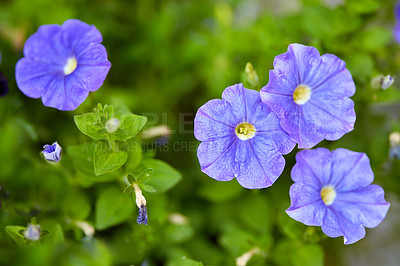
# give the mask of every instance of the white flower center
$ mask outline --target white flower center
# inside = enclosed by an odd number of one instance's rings
[[[243,140],[247,140],[253,138],[255,135],[256,130],[254,126],[252,124],[245,122],[238,124],[235,130],[235,132],[239,139]]]
[[[335,199],[337,194],[333,186],[329,185],[322,187],[320,194],[321,194],[321,197],[325,205],[327,206],[332,205]]]
[[[77,66],[77,61],[75,57],[70,57],[67,62],[67,63],[64,67],[64,74],[67,75],[68,75],[75,71],[75,70]]]
[[[301,105],[305,104],[310,98],[311,96],[311,88],[306,85],[299,85],[295,90],[293,94],[293,98],[296,104]]]

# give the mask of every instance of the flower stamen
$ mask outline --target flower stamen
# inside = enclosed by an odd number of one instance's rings
[[[305,104],[310,98],[311,96],[311,88],[306,85],[299,85],[295,90],[293,94],[293,98],[296,104],[301,105]]]
[[[320,194],[321,194],[321,197],[325,205],[327,206],[332,205],[335,199],[337,194],[333,186],[329,185],[322,187]]]
[[[72,57],[68,58],[67,64],[64,67],[64,74],[67,75],[72,74],[70,73],[74,72],[77,67],[77,61],[75,57]]]
[[[243,140],[247,140],[253,138],[255,135],[256,129],[253,124],[247,123],[248,122],[244,122],[239,124],[238,124],[235,130],[235,132],[239,139]]]

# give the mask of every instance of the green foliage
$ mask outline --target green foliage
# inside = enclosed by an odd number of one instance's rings
[[[126,195],[122,194],[120,190],[114,187],[110,187],[102,191],[97,199],[96,203],[95,212],[95,227],[99,230],[103,230],[108,228],[122,223],[127,220],[133,216],[133,212],[134,206],[132,201],[130,197]]]
[[[120,168],[126,161],[128,156],[126,152],[122,151],[115,151],[106,143],[102,142],[98,142],[95,148],[93,156],[94,167],[95,175],[99,175],[111,172],[116,170]]]
[[[1,204],[0,217],[0,265],[140,265],[145,262],[149,265],[234,265],[238,256],[256,250],[246,265],[323,265],[324,259],[331,265],[348,264],[352,253],[367,255],[362,243],[343,248],[342,239],[331,240],[317,227],[309,227],[293,220],[284,212],[289,206],[290,169],[294,166],[296,149],[286,157],[286,169],[274,185],[267,189],[252,191],[242,188],[236,181],[218,182],[201,173],[196,154],[198,144],[191,129],[194,116],[200,106],[212,98],[220,98],[223,88],[242,81],[248,88],[258,90],[268,83],[268,70],[272,69],[274,57],[285,52],[290,42],[316,46],[321,53],[332,53],[344,60],[354,79],[357,90],[353,98],[357,114],[356,129],[335,142],[323,142],[322,146],[332,149],[340,147],[368,153],[375,175],[375,181],[385,189],[387,195],[400,195],[399,162],[388,158],[389,133],[400,130],[398,103],[400,99],[398,79],[400,64],[399,46],[393,38],[395,1],[367,0],[345,0],[343,4],[332,7],[322,0],[282,1],[204,1],[97,1],[95,5],[88,1],[15,0],[1,2],[0,7],[0,47],[2,58],[0,69],[9,81],[10,93],[0,100],[0,200]],[[43,106],[41,100],[28,98],[19,91],[14,80],[16,61],[23,56],[23,42],[43,24],[63,23],[68,18],[77,18],[95,26],[102,34],[112,68],[103,86],[95,92],[75,111],[63,112]],[[138,185],[147,201],[149,221],[147,226],[136,224],[134,183]],[[40,154],[40,147],[58,141],[64,150],[59,165],[46,164]],[[21,233],[36,215],[42,228],[49,232],[37,242],[28,242]],[[387,90],[374,89],[369,85],[372,77],[390,74],[398,80]],[[148,139],[143,132],[158,125],[168,126],[171,132]],[[383,236],[387,243],[397,243],[397,234]],[[364,245],[374,247],[380,243],[372,243],[368,233]],[[173,221],[172,214],[182,214],[183,221]],[[87,233],[77,225],[85,221]],[[178,114],[190,114],[185,119]]]

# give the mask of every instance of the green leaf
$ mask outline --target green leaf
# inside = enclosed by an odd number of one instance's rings
[[[195,231],[193,227],[189,224],[183,224],[179,225],[175,224],[167,224],[165,228],[165,238],[166,240],[171,242],[177,244],[187,241],[189,239],[194,235]]]
[[[133,202],[131,196],[125,195],[116,187],[109,187],[101,192],[96,202],[95,211],[95,227],[99,230],[103,230],[116,225],[120,224],[124,222],[133,216],[134,207]]]
[[[234,180],[226,182],[222,182],[213,180],[210,179],[208,183],[200,188],[199,193],[200,196],[212,202],[223,202],[236,198],[245,190]]]
[[[127,153],[123,151],[112,151],[108,144],[103,142],[100,142],[96,145],[93,157],[95,174],[99,175],[117,170],[126,162],[127,158]]]
[[[105,174],[98,176],[95,175],[94,168],[93,157],[95,146],[93,143],[86,144],[73,146],[69,146],[66,148],[67,152],[67,156],[64,157],[64,161],[69,159],[72,163],[72,166],[77,170],[85,176],[78,175],[77,178],[85,179],[82,181],[88,181],[92,183],[95,182],[105,182],[119,178],[120,176],[113,173]]]
[[[182,177],[180,173],[166,163],[162,161],[154,159],[144,159],[141,165],[145,168],[153,168],[154,172],[150,179],[146,183],[146,185],[156,188],[157,193],[161,193],[167,191],[178,183]]]
[[[155,187],[144,184],[141,184],[140,187],[141,189],[147,192],[152,193],[156,193],[157,191]]]
[[[9,225],[11,226],[6,226],[6,231],[10,236],[18,245],[18,246],[22,247],[26,245],[26,239],[20,233],[21,230],[25,232],[26,228],[21,226],[17,226]]]
[[[137,178],[137,182],[140,184],[143,184],[147,182],[150,179],[154,172],[153,169],[150,168],[145,170],[142,173],[141,172]]]
[[[127,181],[130,183],[128,184],[132,184],[136,182],[137,180],[137,179],[133,174],[129,173],[127,176]]]
[[[114,139],[118,141],[122,141],[127,140],[133,137],[138,133],[140,132],[140,131],[146,123],[147,121],[147,117],[131,114],[123,114],[121,118],[121,123],[119,128],[115,133],[114,135]]]
[[[345,6],[350,10],[357,13],[364,14],[370,13],[374,12],[380,8],[380,0],[361,0],[363,1],[357,0],[345,0]]]
[[[324,256],[323,249],[318,245],[309,244],[305,245],[299,242],[281,241],[277,246],[273,254],[272,258],[276,264],[284,266],[288,265],[309,266],[322,266],[324,263]]]
[[[106,139],[107,137],[107,133],[102,126],[99,125],[97,119],[98,119],[96,114],[94,113],[86,113],[86,114],[74,116],[74,120],[76,125],[81,132],[90,137],[97,140]]]
[[[229,252],[234,256],[237,257],[248,251],[255,246],[254,245],[255,240],[254,236],[250,234],[246,231],[234,226],[234,227],[227,230],[220,236],[219,241],[220,245],[222,246]]]
[[[386,46],[392,39],[392,31],[389,29],[382,27],[376,27],[369,29],[361,33],[359,37],[355,38],[355,43],[358,47],[363,48],[369,51],[374,51],[378,49]]]
[[[273,224],[272,217],[273,217],[272,206],[269,205],[267,199],[259,194],[257,195],[250,195],[250,196],[240,200],[237,207],[238,213],[238,217],[244,222],[252,228],[256,230],[261,233],[265,233],[269,231]]]
[[[167,266],[172,266],[176,265],[185,266],[202,266],[203,264],[202,262],[198,262],[187,258],[186,257],[182,257],[180,258],[175,258],[168,261]]]
[[[124,190],[124,194],[131,194],[132,193],[134,189],[132,185],[127,186]]]
[[[46,235],[43,239],[43,243],[51,245],[56,245],[64,242],[64,236],[63,231],[60,225],[61,224],[56,224],[56,225],[52,227],[48,235]]]

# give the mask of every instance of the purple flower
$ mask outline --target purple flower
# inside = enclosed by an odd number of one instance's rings
[[[396,21],[396,24],[393,30],[395,40],[399,43],[400,43],[400,2],[397,2],[395,6],[394,12]]]
[[[18,86],[23,93],[29,97],[34,98],[38,98],[42,97],[43,105],[56,108],[60,110],[75,110],[87,97],[90,91],[95,91],[101,87],[111,66],[110,62],[107,59],[107,53],[105,47],[100,44],[102,41],[102,36],[96,28],[78,20],[66,20],[63,25],[45,25],[40,27],[36,33],[29,37],[24,46],[24,58],[20,59],[16,66],[16,79]]]
[[[368,157],[363,153],[359,153],[343,149],[338,149],[331,152],[323,147],[313,150],[303,150],[296,154],[296,163],[292,170],[291,175],[294,182],[290,189],[291,205],[286,211],[291,218],[310,226],[321,226],[324,233],[330,237],[344,236],[344,244],[353,244],[365,236],[365,227],[370,228],[378,226],[384,219],[390,205],[385,201],[383,189],[377,185],[371,185],[374,176],[370,166]]]
[[[62,148],[61,147],[57,142],[55,142],[51,145],[44,145],[43,148],[44,149],[42,152],[44,156],[47,161],[58,162],[60,161],[61,157]]]
[[[261,98],[279,117],[282,128],[289,133],[292,139],[298,143],[299,148],[311,148],[324,139],[331,140],[336,140],[340,138],[346,133],[353,130],[356,117],[353,102],[349,97],[355,93],[355,86],[351,75],[345,66],[345,62],[331,54],[320,55],[316,48],[297,44],[290,44],[286,53],[276,56],[274,62],[274,70],[269,71],[269,83],[261,89]]]
[[[199,145],[197,153],[202,171],[214,179],[221,181],[228,181],[236,177],[238,182],[244,187],[252,189],[270,187],[282,172],[285,164],[282,154],[287,154],[294,148],[295,144],[281,127],[278,118],[267,105],[262,102],[258,92],[244,88],[242,84],[236,84],[225,89],[222,95],[222,100],[218,99],[211,100],[198,109],[194,122],[194,133],[196,138],[203,143]]]

